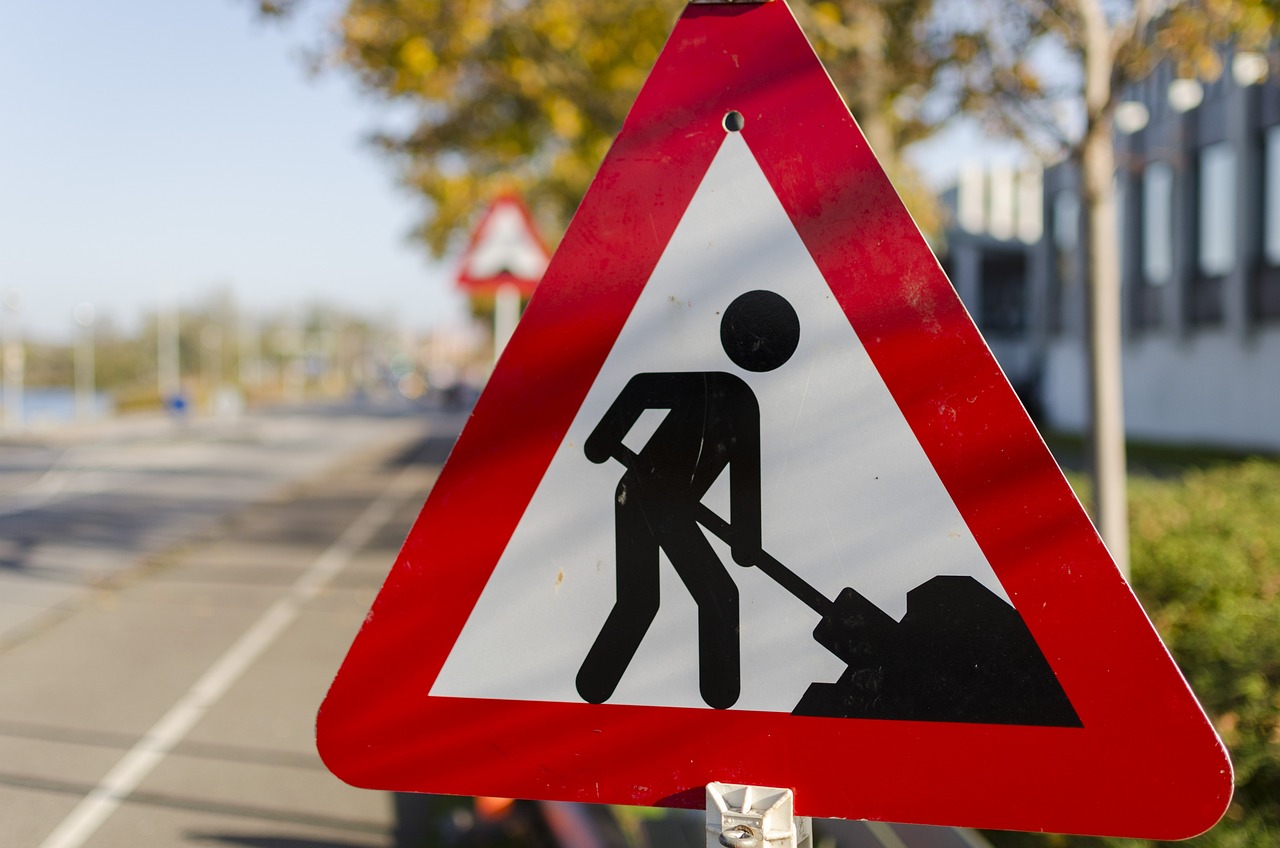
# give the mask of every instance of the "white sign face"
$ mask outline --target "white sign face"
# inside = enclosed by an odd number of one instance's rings
[[[728,133],[538,487],[430,692],[434,696],[582,702],[574,680],[616,601],[615,502],[625,468],[615,458],[595,464],[583,453],[586,440],[636,374],[728,373],[742,379],[759,405],[762,548],[831,599],[850,586],[896,620],[907,612],[906,593],[938,575],[971,576],[1005,602],[1009,600],[740,134]],[[814,681],[835,681],[847,667],[812,637],[819,616],[757,569],[736,565],[726,544],[703,531],[739,591],[742,687],[733,709],[790,712]],[[609,699],[609,703],[708,708],[699,688],[699,608],[664,553],[660,564],[660,608]],[[763,289],[787,300],[799,318],[799,342],[789,360],[772,370],[753,372],[737,367],[721,344],[722,313],[740,296]],[[651,408],[630,427],[623,444],[638,454],[663,420],[664,410]],[[728,521],[732,464],[701,501]]]
[[[494,205],[483,223],[465,260],[461,276],[474,280],[490,280],[508,274],[518,279],[536,281],[540,279],[550,260],[546,251],[533,232],[522,210],[515,202],[499,199]]]

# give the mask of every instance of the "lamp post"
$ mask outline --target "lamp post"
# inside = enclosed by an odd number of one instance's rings
[[[77,421],[86,422],[95,417],[94,408],[95,378],[95,349],[94,326],[96,311],[92,303],[82,302],[73,309],[73,318],[79,329],[75,349],[74,361],[75,383],[75,408]]]
[[[218,399],[222,392],[223,372],[223,328],[218,324],[207,324],[201,329],[200,338],[202,347],[201,356],[202,374],[209,409],[216,409]]]
[[[157,313],[157,390],[162,403],[167,407],[176,402],[181,393],[179,321],[180,321],[177,303],[166,298],[161,303]]]
[[[10,289],[3,297],[2,309],[3,353],[4,387],[4,420],[6,429],[13,431],[21,429],[23,425],[23,403],[25,356],[20,320],[21,294],[17,289]]]
[[[495,364],[513,334],[520,317],[522,296],[518,286],[511,283],[505,283],[496,288],[494,309],[494,349],[493,360]]]

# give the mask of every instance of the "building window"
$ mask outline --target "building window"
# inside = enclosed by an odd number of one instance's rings
[[[1234,150],[1229,142],[1219,142],[1202,147],[1198,160],[1197,198],[1198,202],[1197,274],[1192,284],[1188,303],[1190,323],[1195,324],[1219,324],[1224,317],[1224,278],[1236,266],[1236,159]]]
[[[1173,169],[1168,163],[1156,162],[1148,165],[1144,171],[1142,181],[1142,263],[1143,279],[1146,284],[1161,286],[1170,282],[1173,277]]]
[[[1064,292],[1075,280],[1079,272],[1080,212],[1079,198],[1074,191],[1064,190],[1055,193],[1052,204],[1052,239],[1054,262],[1052,281],[1047,300],[1047,314],[1049,330],[1059,333],[1064,327]]]
[[[1018,337],[1024,334],[1027,326],[1026,277],[1026,259],[1022,253],[999,253],[991,252],[983,256],[981,270],[980,314],[983,333],[991,337]]]
[[[1135,253],[1133,275],[1137,279],[1131,288],[1129,317],[1134,328],[1161,327],[1165,293],[1174,278],[1174,169],[1165,161],[1154,161],[1144,168],[1137,184],[1137,227],[1130,230],[1122,215],[1120,221],[1120,242],[1124,242],[1126,234],[1133,233],[1138,242],[1138,249]],[[1121,268],[1128,269],[1128,264],[1121,260]]]
[[[1205,147],[1201,152],[1199,178],[1199,270],[1204,277],[1223,277],[1234,269],[1236,261],[1236,156],[1230,142],[1219,142]]]
[[[1264,237],[1263,254],[1267,265],[1280,267],[1280,124],[1269,128],[1266,133],[1264,145]]]
[[[1259,318],[1274,319],[1280,318],[1280,124],[1269,128],[1265,131],[1263,153],[1263,222],[1262,267],[1259,272],[1255,294],[1255,313]]]
[[[1053,223],[1053,235],[1055,247],[1062,251],[1074,252],[1079,244],[1079,200],[1075,192],[1065,190],[1057,193],[1054,198]]]

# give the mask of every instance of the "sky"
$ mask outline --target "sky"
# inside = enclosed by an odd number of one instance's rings
[[[251,0],[67,0],[57,3],[0,3],[0,293],[18,292],[19,316],[27,337],[55,340],[72,336],[75,306],[86,301],[127,329],[164,299],[194,306],[218,287],[230,286],[241,305],[278,313],[318,299],[422,330],[459,321],[466,311],[450,282],[451,265],[429,262],[426,252],[406,237],[421,212],[416,200],[397,185],[393,165],[364,143],[368,134],[395,117],[340,72],[311,76],[300,53],[319,39],[323,20],[299,20],[283,26],[257,19]]]
[[[417,330],[463,322],[464,302],[451,285],[453,261],[434,262],[407,236],[422,209],[396,181],[393,165],[364,142],[371,132],[395,119],[393,111],[338,70],[311,76],[301,54],[319,40],[336,0],[311,0],[312,17],[282,25],[257,18],[251,0],[63,0],[57,3],[0,3],[0,297],[17,305],[25,336],[64,341],[74,334],[73,311],[85,302],[126,330],[163,301],[195,306],[220,287],[231,287],[239,303],[256,312],[281,313],[320,300]],[[917,159],[935,184],[945,181],[959,151],[981,143],[972,131],[932,145]]]

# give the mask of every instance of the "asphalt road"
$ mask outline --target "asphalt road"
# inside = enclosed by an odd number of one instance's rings
[[[225,517],[257,501],[287,495],[287,485],[312,478],[368,445],[412,437],[422,427],[423,409],[387,403],[256,414],[229,421],[198,420],[182,425],[161,416],[125,419],[0,440],[0,646],[13,644],[61,613],[74,609],[88,587],[102,586],[144,564],[172,556],[180,546],[193,544],[214,532]]]
[[[412,522],[461,419],[416,411],[334,410],[318,414],[265,416],[227,427],[171,430],[166,421],[62,438],[70,443],[27,442],[0,448],[6,494],[0,498],[0,538],[6,543],[4,637],[0,661],[0,844],[19,846],[301,846],[359,848],[393,844],[396,820],[392,796],[349,788],[328,774],[313,751],[312,720],[325,688]]]
[[[256,415],[234,422],[194,422],[182,428],[157,417],[0,442],[0,846],[47,848],[135,848],[140,845],[260,848],[381,848],[423,845],[431,832],[466,830],[474,821],[470,802],[353,789],[330,775],[315,754],[312,723],[316,708],[393,560],[461,425],[462,415],[409,407],[345,407]],[[609,848],[625,843],[607,807],[522,803],[521,813],[543,836],[529,832],[506,844]],[[820,848],[973,848],[982,844],[972,832],[895,825],[818,821],[814,825]],[[644,835],[625,844],[671,848],[702,845],[701,812],[676,811],[664,818],[634,817],[629,824]]]

